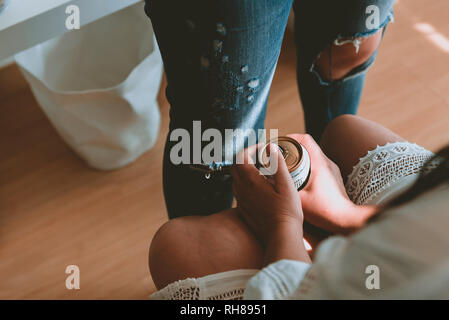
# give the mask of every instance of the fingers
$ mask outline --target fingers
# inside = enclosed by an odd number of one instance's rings
[[[321,148],[314,139],[313,137],[308,134],[289,134],[288,136],[296,140],[302,145],[303,145],[309,154],[310,158],[312,164],[319,167],[322,164],[329,160],[325,154],[323,152]]]
[[[274,144],[269,144],[270,157],[271,159],[275,158],[277,162],[277,169],[272,177],[274,184],[275,190],[279,193],[286,191],[292,191],[289,189],[294,188],[294,184],[285,162],[283,156],[278,147]]]
[[[268,182],[254,165],[253,157],[257,152],[258,145],[254,145],[239,153],[237,163],[242,163],[240,164],[234,165],[232,169],[234,194],[237,195],[241,192],[246,192],[255,188],[258,189],[263,189]],[[270,144],[267,151],[269,152],[270,162],[269,168],[265,168],[267,174],[269,174],[274,188],[276,192],[280,193],[296,191],[294,184],[287,167],[282,154],[279,149],[275,144]]]
[[[253,145],[246,149],[244,149],[236,155],[236,164],[232,166],[231,170],[233,175],[234,181],[239,179],[240,177],[239,178],[240,171],[253,170],[253,168],[257,170],[254,165],[254,161],[253,158],[256,153],[257,153],[257,149],[258,145]],[[248,167],[243,167],[243,166],[247,166]]]
[[[306,148],[311,157],[322,156],[324,155],[320,147],[316,142],[312,136],[308,134],[290,134],[286,136],[288,136],[296,140],[297,141]]]
[[[239,152],[236,156],[236,164],[253,164],[255,163],[253,158],[254,158],[257,152],[259,145],[255,144]]]
[[[250,188],[261,186],[261,187],[267,182],[256,167],[253,158],[256,155],[259,145],[253,145],[248,148],[241,151],[237,156],[237,164],[232,166],[232,170],[234,189],[234,194],[238,194],[241,190],[245,191]]]

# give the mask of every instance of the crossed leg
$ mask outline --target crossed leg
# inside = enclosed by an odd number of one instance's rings
[[[248,228],[238,216],[237,209],[233,208],[207,216],[188,216],[170,220],[161,227],[153,238],[150,249],[149,261],[151,274],[156,287],[160,289],[172,282],[190,277],[200,277],[215,273],[239,269],[258,269],[262,267],[263,251],[261,246]]]
[[[263,249],[244,222],[239,218],[237,209],[233,208],[208,216],[192,216],[177,218],[166,222],[158,231],[152,241],[150,249],[149,262],[151,274],[156,287],[160,289],[175,281],[191,277],[200,277],[215,273],[239,269],[258,269],[262,268]],[[338,165],[344,178],[348,175],[356,163],[370,150],[375,149],[377,145],[383,145],[389,142],[404,141],[402,138],[380,125],[356,116],[344,115],[333,120],[327,127],[322,138],[322,146],[324,153]]]

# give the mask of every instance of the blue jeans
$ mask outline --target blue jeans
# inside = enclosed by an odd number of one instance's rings
[[[192,121],[201,121],[202,130],[215,127],[220,130],[240,128],[245,129],[263,129],[268,95],[275,70],[289,13],[293,4],[295,15],[295,40],[297,48],[297,80],[305,117],[306,131],[318,140],[327,123],[340,114],[356,114],[364,84],[366,71],[375,60],[376,52],[363,64],[355,68],[342,79],[325,81],[320,75],[315,66],[316,59],[324,49],[337,41],[347,41],[373,34],[386,26],[393,16],[394,0],[349,0],[341,1],[319,0],[277,0],[146,0],[145,10],[153,25],[164,63],[168,84],[165,92],[170,105],[170,133],[177,128],[183,128],[192,134]],[[212,167],[209,179],[200,171],[194,170],[188,165],[174,165],[170,159],[170,150],[176,143],[167,138],[163,166],[163,185],[167,209],[170,218],[188,215],[207,215],[230,207],[233,199],[230,176],[215,170],[217,166]],[[369,5],[376,5],[379,9],[379,25],[374,28],[368,26],[366,21],[369,15],[366,10]]]

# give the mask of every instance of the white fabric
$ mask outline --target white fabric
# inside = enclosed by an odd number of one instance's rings
[[[310,264],[298,261],[288,260],[281,260],[277,263],[271,264],[256,274],[248,283],[245,292],[245,298],[253,300],[279,300],[288,299],[292,292],[294,292],[301,282],[310,267]]]
[[[139,3],[81,28],[67,33],[60,37],[50,40],[17,54],[15,59],[29,83],[37,101],[63,139],[91,166],[100,169],[116,169],[131,162],[154,145],[158,136],[160,117],[157,99],[163,68],[162,61],[150,22],[143,11],[143,3]]]
[[[237,270],[214,274],[199,278],[190,278],[172,283],[163,289],[152,294],[150,298],[154,300],[237,300],[242,298],[244,290],[249,278],[250,278],[261,270],[252,269],[254,270]]]
[[[325,241],[317,250],[314,262],[310,267],[299,265],[294,261],[281,260],[266,268],[277,270],[276,277],[267,278],[262,271],[250,280],[244,295],[244,299],[258,299],[262,294],[284,299],[449,299],[449,238],[447,230],[449,223],[449,184],[421,196],[410,203],[384,212],[380,220],[370,224],[355,235],[348,238],[333,237]],[[380,289],[367,289],[366,282],[368,275],[365,269],[372,264],[379,268]],[[301,277],[304,273],[308,269],[299,286],[292,288],[287,292],[278,285],[296,276]],[[280,270],[289,270],[287,273]]]
[[[315,260],[312,266],[298,261],[282,260],[268,266],[260,271],[236,270],[207,276],[202,278],[182,280],[168,286],[152,295],[151,299],[214,299],[218,295],[225,296],[247,285],[244,295],[237,297],[231,294],[234,299],[267,299],[332,298],[343,297],[350,298],[363,297],[363,294],[356,295],[354,290],[349,290],[339,296],[339,287],[352,286],[364,293],[366,275],[364,271],[368,265],[375,264],[381,267],[381,277],[394,277],[397,271],[388,262],[407,265],[407,259],[419,257],[420,251],[413,256],[406,255],[408,248],[404,248],[410,238],[417,239],[415,235],[431,231],[432,220],[427,220],[429,226],[417,232],[424,225],[419,222],[425,218],[423,212],[428,212],[413,202],[406,211],[414,211],[417,215],[408,222],[409,216],[405,214],[401,219],[395,218],[385,224],[374,223],[351,238],[332,237],[327,240],[317,249]],[[347,192],[351,200],[360,204],[381,204],[396,196],[411,186],[417,178],[422,167],[433,155],[430,151],[409,142],[400,142],[378,147],[361,159],[349,176],[346,185]],[[239,281],[235,288],[228,285],[228,280],[238,277]],[[395,210],[390,210],[382,214],[388,218],[381,221],[389,221]],[[394,241],[386,243],[389,233],[394,237]],[[423,250],[431,246],[426,243],[419,247]],[[442,223],[439,237],[447,224]],[[435,210],[448,213],[436,205]],[[392,283],[381,280],[381,286]],[[183,293],[187,291],[196,291],[194,295]],[[327,287],[338,292],[325,292]],[[319,285],[320,292],[312,291]],[[397,261],[399,256],[403,256],[403,261]],[[441,205],[447,208],[449,204],[447,202]],[[348,247],[353,248],[349,254]],[[359,239],[356,244],[353,239]],[[213,296],[207,293],[213,291]],[[377,239],[382,238],[382,243]],[[414,247],[416,241],[412,241]]]

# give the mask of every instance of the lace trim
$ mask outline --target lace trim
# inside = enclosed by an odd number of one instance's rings
[[[154,293],[151,297],[151,299],[158,300],[242,300],[245,288],[236,288],[226,291],[221,292],[214,295],[208,296],[202,296],[201,292],[202,292],[200,284],[197,282],[202,278],[196,279],[191,278],[189,279],[181,280],[173,283],[169,285],[160,291]]]
[[[160,300],[199,300],[200,296],[200,288],[197,282],[197,279],[192,278],[188,278],[188,279],[177,281],[168,285],[163,289],[151,295],[151,299]]]
[[[243,300],[243,297],[245,288],[240,288],[225,292],[209,297],[208,298],[207,300]]]
[[[355,204],[360,205],[367,203],[389,187],[396,183],[400,182],[403,178],[414,175],[419,175],[425,163],[433,157],[433,153],[415,144],[407,142],[398,142],[394,143],[388,143],[383,146],[377,146],[375,150],[369,151],[366,156],[360,159],[359,163],[355,165],[352,172],[349,176],[345,186],[348,195]],[[434,169],[437,165],[436,161],[429,164],[428,169]]]
[[[211,275],[199,278],[189,278],[171,283],[164,288],[156,292],[150,296],[150,299],[159,300],[242,300],[247,281],[260,270],[244,269],[240,269]]]

